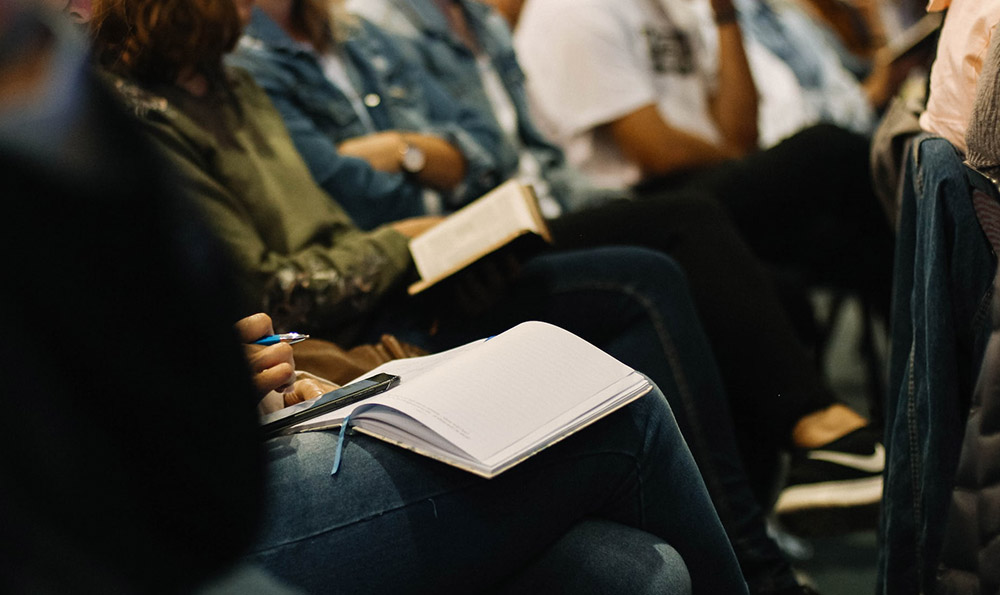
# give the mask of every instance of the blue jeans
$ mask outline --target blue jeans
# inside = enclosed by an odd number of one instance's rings
[[[971,184],[982,184],[982,178],[964,166],[956,150],[944,139],[923,137],[916,139],[906,165],[896,247],[888,401],[886,405],[886,438],[887,458],[882,508],[878,593],[907,594],[932,591],[969,400],[988,335],[988,308],[994,267],[990,247],[979,226],[971,198]]]
[[[693,454],[753,592],[763,592],[793,585],[795,581],[787,562],[767,533],[763,513],[753,494],[740,460],[726,394],[710,347],[689,294],[685,276],[673,260],[659,252],[635,247],[607,247],[545,254],[527,261],[508,297],[486,313],[473,318],[441,322],[434,337],[421,337],[424,345],[436,351],[500,332],[524,320],[544,320],[573,332],[650,377],[662,389]],[[421,342],[403,329],[404,323],[396,320],[379,325],[378,332],[392,332]]]
[[[665,542],[650,533],[611,521],[592,518],[577,524],[515,578],[498,590],[498,595],[523,595],[527,593],[571,593],[575,595],[604,595],[610,593],[625,593],[643,595],[688,595],[692,593],[690,576],[681,555]]]
[[[597,518],[647,533],[645,559],[655,561],[653,574],[684,577],[686,564],[694,593],[746,593],[746,588],[737,562],[695,464],[661,394],[655,391],[490,481],[362,435],[347,438],[341,468],[335,477],[329,474],[338,437],[335,432],[306,433],[267,441],[269,501],[260,538],[249,559],[288,583],[311,592],[365,593],[484,592],[532,578],[534,560],[551,554],[550,547],[581,524]],[[599,576],[604,584],[629,584],[636,576]],[[601,529],[582,537],[599,551]],[[579,564],[566,567],[568,572],[586,574],[593,569]],[[603,573],[614,574],[617,564],[601,563]],[[676,549],[684,564],[671,554],[665,543]],[[619,567],[635,573],[635,563]]]

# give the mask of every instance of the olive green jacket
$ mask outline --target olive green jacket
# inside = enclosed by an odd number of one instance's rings
[[[306,165],[296,150],[279,114],[266,96],[243,70],[227,70],[227,88],[199,99],[174,86],[141,87],[123,79],[111,79],[115,87],[177,170],[180,187],[190,193],[206,213],[209,223],[228,246],[240,269],[245,290],[275,321],[276,328],[302,330],[350,342],[351,328],[359,326],[385,295],[397,291],[410,276],[412,263],[405,236],[385,226],[369,232],[359,230],[337,203],[315,184]]]

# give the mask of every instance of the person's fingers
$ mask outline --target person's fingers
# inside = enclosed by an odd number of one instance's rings
[[[248,350],[248,359],[254,373],[259,373],[266,369],[283,363],[287,363],[294,368],[294,352],[292,346],[287,343],[278,343],[268,346],[254,346]]]
[[[279,343],[271,346],[254,346],[250,345],[246,346],[247,357],[254,379],[255,387],[263,394],[273,390],[279,390],[287,386],[295,380],[295,367],[292,346],[286,343]]]
[[[328,386],[311,379],[306,378],[295,382],[290,389],[283,393],[285,406],[293,405],[300,402],[316,398],[336,388],[336,386]]]
[[[295,380],[295,371],[292,365],[283,362],[263,370],[254,375],[254,382],[260,392],[264,393],[274,390],[280,391],[292,384]]]
[[[235,325],[240,338],[244,343],[251,343],[265,336],[274,334],[272,322],[271,318],[267,314],[261,313],[257,313],[242,319],[238,321]]]

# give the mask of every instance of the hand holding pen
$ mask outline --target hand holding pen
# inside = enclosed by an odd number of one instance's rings
[[[294,332],[288,332],[290,333],[273,334],[264,336],[252,342],[252,344],[257,345],[268,346],[280,343],[294,344],[310,338],[310,335]]]
[[[256,344],[275,335],[270,317],[262,312],[239,320],[235,325],[241,341],[245,344],[244,348],[258,393],[262,396],[273,390],[281,391],[291,385],[295,380],[295,365],[290,341],[279,340]]]

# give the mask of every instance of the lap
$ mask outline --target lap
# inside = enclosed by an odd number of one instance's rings
[[[414,592],[448,583],[460,590],[479,589],[500,583],[544,551],[580,519],[605,512],[606,503],[624,489],[637,487],[637,460],[643,453],[646,421],[667,414],[659,396],[649,396],[494,479],[487,480],[360,434],[347,437],[340,471],[330,476],[338,436],[333,431],[301,434],[267,441],[269,503],[263,532],[251,559],[293,584],[312,590],[336,586],[338,591]],[[622,521],[638,523],[641,517],[636,491],[632,502],[617,509]]]

